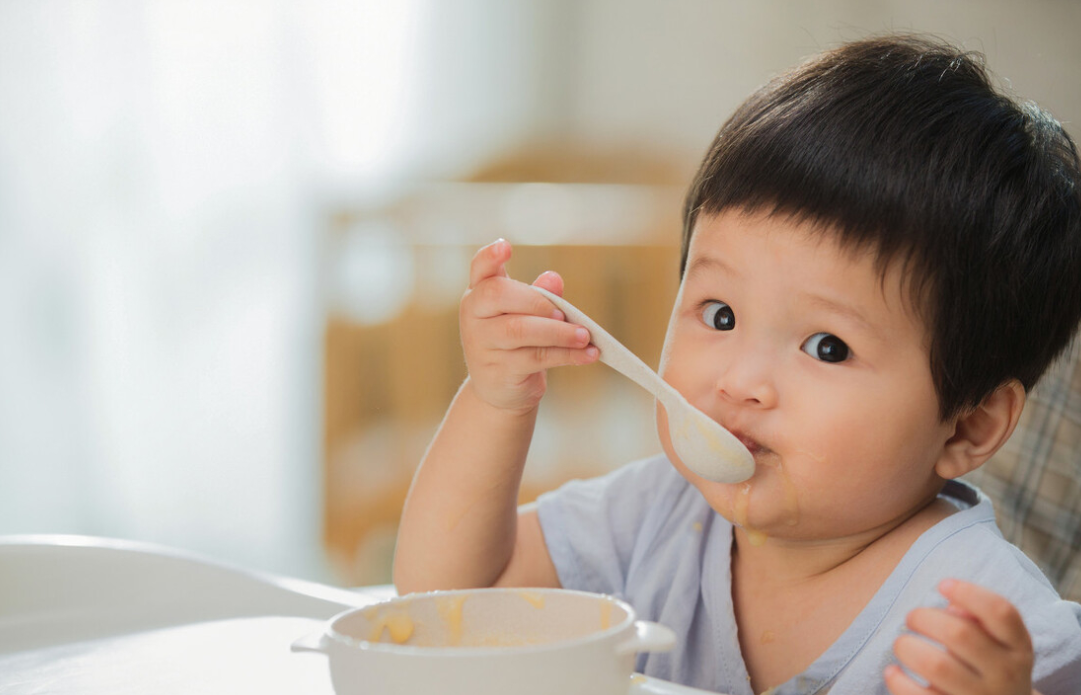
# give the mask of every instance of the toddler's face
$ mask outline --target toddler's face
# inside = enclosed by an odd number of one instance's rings
[[[715,510],[747,530],[752,544],[768,538],[802,540],[854,537],[891,526],[933,498],[942,482],[934,468],[954,426],[941,422],[929,364],[927,330],[903,297],[899,271],[891,267],[883,283],[871,257],[842,250],[829,236],[783,217],[750,216],[736,210],[699,219],[690,247],[687,268],[668,328],[660,373],[691,402],[740,437],[756,457],[756,472],[748,482],[732,485],[709,482],[688,471],[673,452],[663,408],[658,407],[658,431],[666,452],[679,471],[699,489]]]

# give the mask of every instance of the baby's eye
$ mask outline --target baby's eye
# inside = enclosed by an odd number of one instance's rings
[[[841,339],[834,335],[825,332],[815,334],[806,340],[801,347],[804,352],[824,362],[837,363],[845,361],[850,355],[850,349]]]
[[[735,326],[735,318],[734,313],[728,305],[722,302],[713,300],[705,303],[703,307],[701,316],[705,324],[717,330],[724,331],[732,330]]]

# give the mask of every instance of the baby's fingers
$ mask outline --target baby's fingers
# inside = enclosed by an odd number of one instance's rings
[[[519,314],[563,321],[564,315],[548,299],[524,283],[509,278],[495,277],[485,279],[469,290],[463,298],[461,309],[465,316],[486,319],[508,314]]]
[[[974,673],[985,674],[996,669],[1007,655],[1006,648],[985,632],[979,624],[970,618],[959,615],[949,609],[919,608],[909,612],[906,621],[907,627],[914,632],[942,645],[950,654]]]
[[[891,664],[885,670],[883,676],[887,689],[891,695],[931,695],[938,692],[920,684],[908,674],[900,667],[895,664]]]
[[[912,672],[927,681],[934,689],[925,692],[938,692],[951,694],[974,693],[979,692],[979,674],[963,663],[946,650],[916,635],[906,634],[897,638],[894,643],[894,653],[899,662]]]
[[[473,288],[482,281],[490,277],[504,277],[508,275],[504,265],[511,257],[511,244],[502,238],[477,250],[470,264],[469,289]]]
[[[599,350],[594,346],[590,345],[579,349],[552,347],[540,347],[534,346],[521,348],[506,353],[509,363],[521,373],[535,372],[552,368],[571,365],[585,365],[595,362],[599,356]]]
[[[583,349],[590,343],[590,334],[586,328],[569,323],[525,314],[505,314],[488,319],[487,327],[491,332],[491,348],[503,350],[515,350],[526,347]]]
[[[939,590],[951,602],[951,608],[961,609],[978,622],[989,635],[1003,645],[1011,649],[1031,653],[1032,647],[1030,636],[1019,613],[1013,605],[1003,597],[987,589],[972,583],[958,580],[948,579],[941,583]]]

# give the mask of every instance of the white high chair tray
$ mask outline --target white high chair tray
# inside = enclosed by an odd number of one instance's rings
[[[84,695],[246,693],[333,695],[326,659],[314,655],[290,653],[290,645],[299,637],[320,630],[326,620],[341,611],[373,603],[395,595],[391,586],[352,590],[243,570],[164,547],[108,539],[62,536],[0,537],[0,692],[13,695],[78,692]],[[657,679],[634,676],[627,695],[704,695],[704,691],[688,688]]]

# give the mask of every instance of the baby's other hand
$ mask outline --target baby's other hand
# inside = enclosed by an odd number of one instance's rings
[[[892,695],[1031,695],[1034,656],[1031,638],[1017,609],[1002,596],[972,583],[949,579],[940,583],[939,590],[949,601],[947,608],[918,608],[908,613],[906,625],[914,634],[904,634],[895,641],[894,654],[902,665],[928,682],[928,687],[922,686],[896,665],[888,666],[884,675],[887,687]]]
[[[460,304],[460,330],[471,386],[479,398],[496,408],[523,413],[535,409],[546,390],[546,369],[563,365],[586,364],[596,361],[599,351],[589,344],[590,336],[585,328],[564,322],[564,316],[550,301],[524,284],[508,277],[505,266],[511,255],[511,244],[501,239],[477,251],[471,263],[469,287]],[[563,279],[555,272],[545,272],[533,283],[560,296],[563,290]]]

